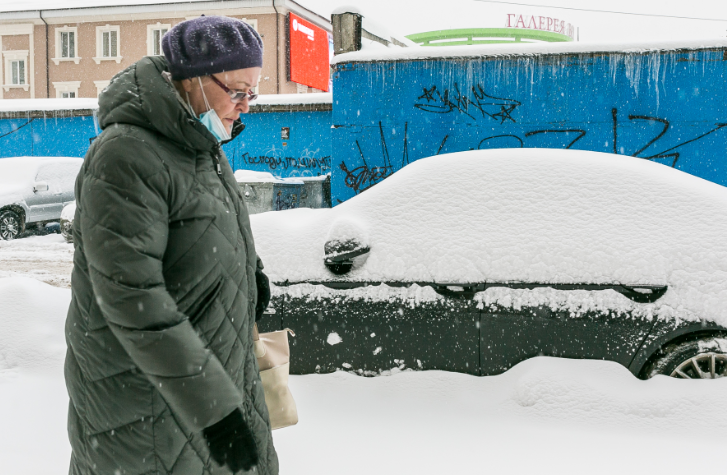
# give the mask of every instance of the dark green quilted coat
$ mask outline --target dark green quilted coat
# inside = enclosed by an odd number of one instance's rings
[[[256,288],[254,274],[257,260],[247,212],[230,167],[212,135],[181,106],[173,87],[160,74],[167,68],[164,58],[144,58],[116,76],[100,99],[99,120],[103,131],[88,151],[76,184],[77,209],[74,221],[75,252],[72,279],[72,300],[66,324],[68,349],[65,370],[70,400],[68,428],[73,451],[70,470],[71,475],[176,474],[226,474],[230,471],[213,463],[200,431],[240,407],[254,434],[260,458],[257,474],[278,474],[278,465],[252,341]]]

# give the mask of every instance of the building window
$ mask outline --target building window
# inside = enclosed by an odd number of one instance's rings
[[[154,55],[161,55],[162,53],[161,38],[167,33],[168,29],[154,29],[153,32],[153,39]]]
[[[164,35],[171,29],[171,25],[167,24],[155,23],[157,24],[151,24],[147,26],[147,55],[152,56],[156,56],[163,55],[163,49],[162,51],[161,41]]]
[[[65,61],[72,61],[76,64],[79,64],[80,58],[78,56],[78,35],[76,27],[63,26],[63,27],[56,28],[55,32],[55,57],[50,59],[57,65]]]
[[[102,27],[97,27],[97,54],[93,59],[99,65],[101,61],[108,60],[114,60],[118,63],[120,63],[122,58],[120,54],[121,45],[120,42],[120,30],[119,26],[106,25]]]
[[[14,60],[10,61],[11,73],[11,79],[10,84],[15,85],[21,85],[25,84],[25,60]]]
[[[78,91],[80,87],[81,81],[71,81],[67,82],[54,82],[52,83],[56,91],[56,98],[78,98]]]
[[[70,31],[66,32],[61,32],[61,58],[71,58],[75,57],[75,33]]]
[[[2,54],[4,58],[4,68],[5,74],[3,87],[6,92],[13,88],[22,88],[26,91],[29,91],[28,76],[28,50],[22,51],[3,51]]]
[[[102,33],[102,56],[105,58],[115,58],[118,54],[118,37],[116,31],[106,31]]]

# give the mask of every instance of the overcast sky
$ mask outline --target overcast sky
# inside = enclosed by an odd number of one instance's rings
[[[404,35],[441,29],[462,28],[494,28],[507,26],[508,14],[557,18],[578,27],[581,42],[608,42],[638,40],[707,39],[727,37],[727,0],[685,0],[679,1],[647,0],[525,0],[510,2],[496,2],[472,0],[294,0],[328,17],[334,8],[344,5],[354,5],[360,8],[373,20],[388,27],[391,31]],[[8,11],[47,8],[135,4],[166,3],[182,0],[0,0],[0,11]],[[605,10],[622,13],[591,12],[577,10]],[[702,20],[678,18],[667,18],[666,16],[701,18]]]
[[[580,41],[597,42],[613,41],[698,39],[727,37],[727,0],[687,0],[681,1],[629,0],[525,0],[514,2],[488,2],[473,0],[295,0],[325,15],[329,14],[336,7],[344,5],[357,5],[373,19],[404,35],[432,30],[458,28],[494,28],[507,26],[508,14],[532,15],[558,18],[579,27]],[[653,16],[648,15],[679,16],[722,21],[694,20]],[[570,10],[565,8],[587,9],[629,13],[624,14]]]

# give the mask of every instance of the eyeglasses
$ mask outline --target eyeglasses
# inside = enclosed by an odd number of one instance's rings
[[[246,98],[250,101],[257,99],[258,95],[249,90],[247,92],[239,91],[234,91],[230,89],[212,75],[208,76],[222,89],[229,95],[232,102],[242,102]]]

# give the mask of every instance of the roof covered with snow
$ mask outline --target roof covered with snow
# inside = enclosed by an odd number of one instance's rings
[[[364,48],[360,51],[337,55],[331,63],[335,64],[354,62],[424,60],[446,58],[472,58],[506,56],[524,56],[591,53],[644,53],[662,51],[693,50],[719,48],[727,48],[727,39],[712,39],[699,40],[658,41],[646,42],[581,43],[577,42],[551,43],[527,43],[430,47],[410,48]]]
[[[39,12],[43,12],[43,18],[52,18],[85,15],[123,14],[158,12],[171,12],[180,17],[185,17],[187,12],[206,13],[210,10],[223,10],[253,8],[260,9],[255,13],[274,12],[273,7],[277,8],[280,13],[291,11],[305,15],[312,21],[324,28],[330,29],[330,19],[328,15],[321,15],[306,7],[296,0],[251,0],[62,0],[29,0],[21,2],[13,0],[0,0],[0,19],[15,21],[32,19],[41,24]]]
[[[0,100],[0,112],[46,111],[83,110],[98,109],[98,99],[94,98],[83,98],[61,99],[52,98],[50,99],[6,99]]]
[[[152,5],[178,3],[200,3],[205,2],[209,3],[209,0],[66,0],[62,1],[54,0],[27,0],[22,2],[18,2],[13,0],[0,0],[0,12],[43,10],[62,10],[84,8],[113,7],[124,6]]]
[[[50,99],[6,99],[0,100],[0,114],[4,112],[46,111],[98,110],[98,99],[92,98],[58,99],[52,98]],[[332,104],[332,93],[310,93],[308,94],[279,94],[261,95],[249,104],[255,112],[255,106],[274,106],[318,104]]]
[[[261,95],[254,101],[250,102],[250,106],[261,105],[284,105],[307,104],[332,104],[332,93],[309,93],[307,94],[271,94]]]

